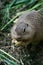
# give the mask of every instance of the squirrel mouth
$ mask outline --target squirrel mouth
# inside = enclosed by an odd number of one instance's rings
[[[22,41],[22,39],[20,38],[15,39],[18,41]]]

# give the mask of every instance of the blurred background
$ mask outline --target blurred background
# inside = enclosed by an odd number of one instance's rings
[[[32,9],[38,10],[42,8],[43,8],[42,5],[43,7],[42,3],[43,5],[43,0],[0,0],[0,30],[3,31],[7,31],[8,32],[10,28],[11,27],[13,22],[17,17],[18,12],[20,15],[21,13],[22,12],[28,10],[34,10]],[[16,17],[15,18],[15,16],[16,16]],[[12,21],[11,22],[11,20],[12,20]]]
[[[38,50],[35,50],[35,52],[30,52],[28,48],[27,49],[22,48],[22,51],[21,48],[17,48],[15,47],[13,48],[13,44],[12,44],[12,41],[11,41],[12,39],[11,38],[10,32],[13,25],[15,23],[17,18],[23,13],[28,10],[30,11],[30,10],[35,10],[38,11],[38,10],[42,10],[41,12],[43,14],[43,0],[0,0],[0,65],[43,65],[43,45],[42,44],[41,45],[39,44],[37,48],[40,48]],[[5,52],[5,51],[7,51]],[[6,53],[6,52],[8,52]],[[8,54],[9,53],[9,54]],[[13,57],[12,57],[13,56]]]

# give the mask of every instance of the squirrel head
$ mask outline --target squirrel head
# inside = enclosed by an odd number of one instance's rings
[[[12,39],[15,41],[16,39],[18,42],[22,42],[20,45],[24,43],[25,42],[29,42],[29,44],[34,36],[35,31],[34,30],[32,27],[33,26],[31,26],[26,22],[27,23],[23,22],[21,22],[19,23],[14,25],[11,30]]]
[[[29,16],[27,12],[26,14],[24,14],[18,18],[18,19],[14,25],[11,30],[11,35],[13,36],[11,36],[13,40],[18,40],[16,41],[22,42],[23,45],[23,42],[31,42],[31,39],[32,41],[35,34],[35,29],[33,25],[30,23],[33,22],[29,19],[27,18],[31,15],[29,13]],[[32,13],[33,13],[33,12],[32,11]]]

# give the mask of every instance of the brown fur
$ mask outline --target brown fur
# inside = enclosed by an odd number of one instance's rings
[[[36,45],[39,41],[43,39],[43,16],[39,13],[36,11],[30,11],[32,12],[26,11],[28,12],[23,13],[18,19],[16,23],[14,25],[11,30],[11,34],[12,38],[14,41],[14,43],[16,39],[17,43],[14,44],[16,45],[21,45],[26,47],[30,42],[34,45]]]

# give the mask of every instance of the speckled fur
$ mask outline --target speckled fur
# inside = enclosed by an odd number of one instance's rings
[[[43,39],[43,16],[39,13],[38,12],[33,10],[33,11],[30,12],[28,11],[24,13],[19,17],[17,21],[14,25],[11,30],[11,36],[13,40],[17,40],[17,42],[21,42],[17,44],[16,42],[15,45],[19,45],[26,46],[30,43],[32,43],[34,45],[38,43],[39,42],[41,42],[39,41]]]

